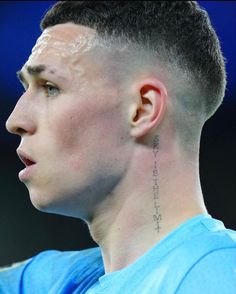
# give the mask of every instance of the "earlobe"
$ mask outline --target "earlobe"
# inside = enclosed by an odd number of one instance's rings
[[[163,117],[165,112],[166,106],[167,93],[166,88],[163,83],[156,79],[148,79],[139,84],[136,88],[136,92],[139,97],[138,98],[137,103],[133,103],[130,108],[130,115],[131,131],[130,129],[131,136],[138,137],[144,136],[150,132],[154,128],[158,127]]]

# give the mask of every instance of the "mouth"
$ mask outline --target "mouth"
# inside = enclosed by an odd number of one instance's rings
[[[32,179],[33,175],[34,177],[35,170],[37,167],[37,162],[29,155],[23,151],[19,149],[16,149],[17,153],[20,159],[23,163],[25,166],[25,168],[19,172],[18,176],[20,180],[21,181],[25,183]]]
[[[22,151],[21,150],[17,150],[17,152],[18,156],[23,163],[24,163],[26,168],[31,166],[35,164],[36,164],[36,160],[35,162],[34,159]]]

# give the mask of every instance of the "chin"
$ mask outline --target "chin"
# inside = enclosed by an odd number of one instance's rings
[[[33,196],[30,196],[30,199],[33,206],[38,210],[44,212],[46,212],[50,213],[52,208],[52,204],[48,203],[48,201],[44,201],[41,199],[39,199]]]
[[[87,217],[85,216],[88,214],[78,211],[78,209],[75,209],[75,206],[71,207],[69,207],[68,202],[68,198],[67,200],[65,199],[60,201],[58,195],[49,194],[41,193],[32,190],[28,193],[30,194],[30,199],[33,206],[38,210],[42,212],[56,214],[64,216],[78,218],[82,219],[86,221]]]
[[[52,211],[54,204],[53,198],[48,196],[52,196],[53,195],[48,195],[44,193],[37,191],[33,189],[29,189],[29,194],[32,205],[38,210],[44,212],[48,212],[50,213]]]

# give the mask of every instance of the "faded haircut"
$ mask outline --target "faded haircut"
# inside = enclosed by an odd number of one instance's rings
[[[186,93],[177,93],[179,119],[176,117],[176,123],[181,130],[185,127],[185,122],[189,120],[189,128],[186,128],[185,135],[185,142],[191,135],[191,128],[194,122],[193,117],[195,117],[195,123],[200,117],[204,122],[214,113],[221,103],[224,96],[226,81],[225,65],[219,41],[215,32],[210,22],[207,12],[198,5],[196,1],[60,1],[55,4],[46,14],[41,22],[41,29],[44,30],[49,27],[59,24],[70,22],[95,29],[99,37],[121,40],[125,43],[137,45],[137,48],[143,48],[143,52],[154,54],[161,62],[167,63],[177,70],[179,82],[187,88]],[[181,111],[185,114],[180,119]],[[171,66],[167,67],[171,70]]]

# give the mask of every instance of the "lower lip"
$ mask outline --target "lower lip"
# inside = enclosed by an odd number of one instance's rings
[[[19,172],[18,176],[20,180],[20,181],[24,181],[30,178],[31,177],[33,172],[36,167],[36,164],[31,164],[33,165],[28,166]]]

